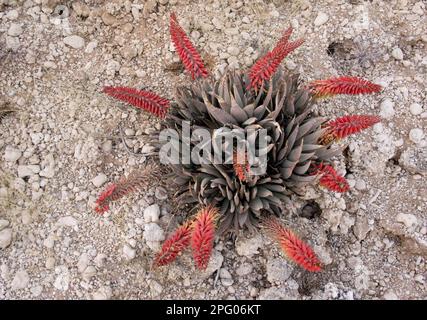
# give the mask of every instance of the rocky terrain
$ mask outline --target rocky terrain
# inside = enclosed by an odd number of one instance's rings
[[[427,2],[414,0],[322,0],[318,1],[298,0],[105,0],[72,1],[46,0],[0,0],[0,105],[7,105],[17,111],[5,116],[0,125],[0,299],[387,299],[427,299],[427,185],[427,128]],[[291,72],[299,72],[304,81],[345,74],[361,76],[384,86],[383,93],[371,96],[341,97],[321,101],[315,108],[322,114],[334,117],[347,114],[379,114],[384,120],[371,129],[343,141],[346,157],[338,157],[334,165],[351,183],[351,191],[342,195],[309,186],[303,199],[293,198],[283,216],[284,221],[312,245],[326,267],[322,273],[307,273],[283,259],[279,249],[261,234],[243,232],[234,239],[217,239],[213,256],[205,273],[196,272],[189,254],[185,254],[170,266],[154,270],[150,268],[155,253],[176,222],[171,213],[172,191],[161,180],[150,181],[150,191],[133,195],[115,203],[107,214],[100,216],[93,211],[94,203],[102,188],[124,175],[141,168],[150,160],[134,154],[151,147],[144,144],[143,134],[159,126],[158,120],[108,98],[101,92],[104,85],[122,85],[148,89],[172,99],[175,86],[189,83],[190,79],[180,66],[168,33],[168,16],[175,11],[181,23],[201,52],[213,73],[229,68],[248,68],[264,50],[272,47],[283,29],[292,24],[295,37],[305,37],[306,43],[285,60],[284,66]],[[322,212],[316,215],[304,208],[316,202]]]

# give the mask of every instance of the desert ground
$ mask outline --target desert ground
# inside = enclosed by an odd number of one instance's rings
[[[427,299],[427,183],[427,2],[414,0],[294,0],[105,0],[72,1],[46,0],[0,0],[0,107],[15,111],[4,115],[0,125],[0,299],[340,299]],[[197,271],[189,254],[182,255],[173,264],[157,269],[150,268],[154,255],[174,226],[173,189],[161,179],[149,180],[150,188],[117,201],[106,214],[100,215],[93,211],[97,196],[108,184],[133,171],[142,169],[151,159],[137,154],[150,148],[142,137],[160,127],[159,119],[107,97],[101,90],[106,85],[120,85],[150,90],[172,100],[176,86],[190,84],[192,80],[179,64],[179,59],[171,42],[168,26],[170,12],[175,12],[181,24],[206,61],[211,72],[216,75],[227,68],[249,69],[259,56],[270,49],[288,26],[294,27],[293,39],[304,37],[305,43],[281,63],[287,72],[300,73],[302,82],[340,75],[360,76],[384,86],[380,94],[353,97],[343,96],[321,100],[314,107],[320,114],[335,117],[351,114],[376,114],[383,120],[370,129],[342,141],[345,152],[334,164],[350,183],[351,190],[344,194],[333,193],[316,186],[307,187],[303,196],[291,198],[281,218],[311,245],[324,265],[323,272],[309,273],[283,258],[280,249],[261,233],[244,230],[235,237],[218,237],[207,270]],[[303,215],[306,203],[317,203],[322,212],[315,216]]]

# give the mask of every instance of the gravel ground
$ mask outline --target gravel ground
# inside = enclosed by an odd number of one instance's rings
[[[0,299],[347,299],[426,299],[427,255],[426,185],[427,163],[426,121],[427,95],[427,2],[410,0],[348,0],[330,1],[240,0],[138,0],[114,1],[0,0],[0,104],[8,104],[18,111],[3,118],[0,127]],[[283,63],[288,70],[301,73],[304,81],[345,74],[362,76],[384,86],[382,94],[354,98],[342,97],[323,101],[315,107],[322,114],[334,117],[351,113],[380,114],[385,120],[361,134],[345,140],[345,156],[337,159],[335,165],[351,184],[352,190],[344,195],[330,193],[315,187],[307,188],[304,199],[293,199],[284,218],[297,232],[311,243],[325,265],[323,273],[309,274],[285,261],[276,247],[260,234],[240,233],[235,241],[225,238],[217,240],[214,253],[206,272],[196,272],[189,256],[185,255],[166,268],[149,270],[153,255],[175,222],[171,215],[171,194],[160,181],[150,181],[149,191],[118,201],[106,215],[100,216],[93,212],[95,198],[107,183],[144,166],[147,159],[134,155],[123,146],[119,126],[131,151],[147,150],[141,135],[159,126],[156,119],[112,101],[101,93],[103,85],[123,85],[150,89],[172,99],[175,85],[188,83],[189,77],[175,64],[178,60],[168,35],[168,15],[175,10],[181,23],[209,63],[210,70],[221,70],[228,66],[246,68],[266,49],[271,47],[286,26],[293,25],[295,37],[304,37],[307,42]],[[305,203],[318,202],[322,211],[320,216],[305,218],[300,213]]]

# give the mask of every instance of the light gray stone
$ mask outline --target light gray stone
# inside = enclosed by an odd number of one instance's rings
[[[257,234],[250,238],[239,238],[236,242],[236,250],[239,255],[249,257],[259,253],[258,250],[263,244],[261,235]]]
[[[4,157],[5,161],[10,162],[14,162],[18,160],[22,156],[22,152],[19,150],[10,146],[7,146],[5,150],[5,154]]]
[[[163,241],[165,239],[164,232],[156,223],[149,223],[145,225],[144,230],[143,236],[146,241],[157,242]]]
[[[109,300],[112,296],[112,289],[108,286],[102,286],[95,292],[92,294],[94,300]]]
[[[125,244],[123,248],[123,253],[125,258],[130,261],[131,260],[135,258],[136,254],[136,250],[132,248],[127,244]]]
[[[144,214],[144,219],[145,223],[157,222],[159,221],[160,211],[160,207],[157,205],[159,204],[155,204],[148,206],[144,211],[143,216]]]
[[[9,28],[8,31],[8,35],[11,36],[15,37],[21,35],[23,32],[22,26],[18,24],[14,23],[12,23]]]
[[[0,231],[4,229],[8,226],[9,226],[9,221],[4,219],[0,219]]]
[[[293,268],[285,259],[279,258],[281,259],[273,259],[268,261],[267,266],[267,279],[270,283],[281,282],[285,282],[290,276],[292,272]]]
[[[396,221],[404,224],[407,228],[411,228],[412,226],[417,224],[417,219],[415,215],[411,214],[399,213],[396,217]]]
[[[324,24],[329,20],[329,16],[325,13],[321,12],[320,11],[314,21],[314,25],[316,26],[320,26]]]
[[[12,281],[11,286],[11,288],[13,291],[18,290],[25,289],[27,286],[30,280],[28,273],[27,274],[26,270],[19,270],[15,275],[15,276]]]
[[[92,179],[92,182],[95,187],[100,187],[106,182],[108,178],[107,177],[104,173],[101,173],[96,176],[96,177]]]
[[[417,116],[415,115],[420,115],[423,111],[423,109],[421,105],[417,103],[414,103],[410,105],[410,111],[412,115]]]
[[[12,240],[12,230],[11,228],[7,228],[0,231],[0,249],[5,249],[11,244]]]
[[[413,128],[415,129],[411,129],[409,133],[409,139],[413,142],[417,144],[421,142],[422,141],[424,137],[424,133],[422,129],[418,128]]]
[[[392,50],[392,56],[397,60],[403,60],[404,56],[402,50],[399,48],[397,47]]]
[[[394,102],[389,98],[385,98],[381,103],[380,108],[380,116],[386,119],[391,119],[395,114],[394,106]]]
[[[70,35],[72,36],[65,37],[63,40],[64,43],[69,46],[75,49],[79,49],[85,46],[85,41],[82,37],[75,35]]]

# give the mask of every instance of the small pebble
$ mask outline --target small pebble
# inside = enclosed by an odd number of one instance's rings
[[[422,129],[416,128],[415,129],[411,129],[409,133],[409,139],[413,142],[417,144],[421,142],[422,141],[424,137],[424,133]]]
[[[5,151],[5,155],[4,157],[5,161],[10,162],[14,162],[18,160],[22,155],[22,152],[19,150],[9,146],[7,146]]]
[[[101,173],[96,176],[96,177],[92,179],[92,183],[93,183],[95,187],[99,187],[103,185],[107,180],[108,179],[106,175],[102,173]]]
[[[397,60],[403,60],[404,55],[403,54],[402,50],[399,48],[397,47],[393,49],[391,54],[392,54],[393,57]]]
[[[154,204],[152,205],[151,205],[144,210],[144,219],[145,223],[157,222],[159,221],[160,211],[160,206],[159,208],[158,204]]]
[[[8,35],[11,36],[15,37],[21,35],[23,33],[23,29],[22,29],[21,25],[14,23],[12,23],[9,28],[8,31]]]
[[[421,114],[423,110],[421,105],[417,103],[414,103],[410,105],[410,110],[411,114],[415,116]]]
[[[320,12],[319,13],[315,19],[314,21],[314,25],[316,26],[320,26],[324,24],[329,20],[329,16],[326,13]]]
[[[83,38],[79,36],[75,35],[74,35],[63,38],[63,41],[65,44],[75,49],[79,49],[85,46],[85,42]]]
[[[131,260],[135,258],[136,254],[136,250],[132,248],[127,244],[125,244],[123,248],[123,253],[125,258],[130,261]]]
[[[395,114],[394,106],[394,102],[389,98],[385,98],[381,103],[380,108],[380,116],[386,119],[391,119]]]

